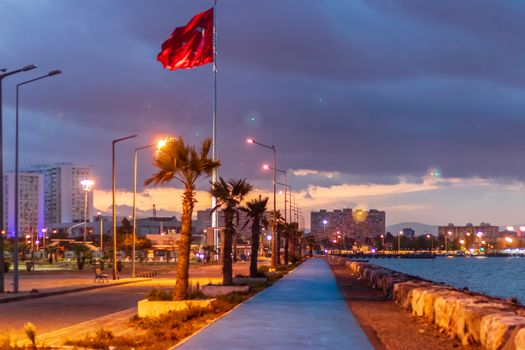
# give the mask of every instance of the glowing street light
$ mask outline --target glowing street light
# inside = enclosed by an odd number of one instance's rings
[[[273,234],[277,235],[277,224],[275,219],[277,215],[276,202],[276,149],[275,145],[271,145],[271,146],[257,142],[253,138],[249,138],[245,141],[249,144],[255,144],[273,151],[273,169],[274,167],[273,174],[273,215],[274,219],[272,223],[272,228]],[[274,268],[277,266],[279,259],[278,239],[274,239],[272,243],[272,252],[271,267]]]
[[[430,238],[431,244],[431,253],[433,250],[433,239],[432,239],[430,234],[427,234],[426,236],[429,240]]]
[[[453,232],[449,231],[448,231],[446,236],[445,234],[445,248],[447,255],[448,253],[448,236],[450,236],[453,234],[451,233]]]
[[[403,231],[401,230],[399,231],[398,240],[398,255],[400,252],[400,247],[401,249],[400,244],[400,238],[403,234]]]
[[[287,172],[284,170],[279,169],[275,169],[269,165],[267,164],[263,164],[262,169],[265,170],[273,170],[282,173],[284,176],[284,183],[280,184],[282,183],[276,182],[279,184],[283,185],[285,189],[284,198],[284,218],[285,222],[288,222],[287,217],[287,186],[288,188],[287,181]],[[282,191],[279,191],[279,194],[282,194]]]
[[[43,248],[47,247],[46,246],[46,235],[48,230],[47,228],[43,228],[41,229],[43,241]]]
[[[136,203],[137,181],[137,169],[138,155],[138,151],[154,147],[156,146],[158,151],[165,147],[169,139],[165,138],[158,141],[157,144],[152,144],[141,147],[136,148],[134,151],[134,162],[133,185],[133,197],[132,220],[132,225],[133,229],[132,236],[132,272],[131,277],[136,278],[135,249],[136,251]]]
[[[85,193],[84,208],[84,231],[83,240],[84,244],[86,243],[87,233],[87,219],[88,221],[87,214],[88,191],[89,192],[91,191],[94,184],[94,181],[89,179],[85,179],[80,181],[81,187],[82,185],[82,189]]]

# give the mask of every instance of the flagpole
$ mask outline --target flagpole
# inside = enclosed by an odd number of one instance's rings
[[[217,0],[214,0],[213,23],[213,62],[214,84],[213,95],[214,93],[212,122],[212,158],[215,162],[218,160],[217,139],[217,73],[217,41],[216,22]],[[216,210],[212,212],[212,222],[214,243],[214,249],[218,248],[219,239],[218,220],[218,211]],[[218,179],[218,168],[214,168],[212,174],[212,182],[216,183]],[[215,197],[212,197],[212,208],[215,208],[217,202]]]

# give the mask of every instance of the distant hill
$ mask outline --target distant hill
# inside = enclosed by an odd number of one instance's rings
[[[391,233],[396,236],[398,232],[404,228],[411,228],[415,230],[416,235],[421,235],[427,233],[434,235],[438,234],[438,225],[429,225],[421,223],[413,222],[403,222],[397,224],[391,225],[386,227],[386,231]]]

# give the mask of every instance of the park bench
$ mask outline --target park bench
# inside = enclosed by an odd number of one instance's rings
[[[105,278],[105,281],[109,283],[108,276],[107,274],[103,274],[101,269],[97,267],[96,269],[95,267],[95,276],[94,283],[96,283],[98,281],[103,282]]]

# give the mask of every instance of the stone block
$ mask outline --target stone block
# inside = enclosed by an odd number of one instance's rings
[[[525,318],[514,313],[496,313],[485,316],[481,319],[480,332],[480,337],[482,348],[489,350],[499,350],[507,343],[512,343],[511,335],[512,335],[514,331],[525,327]]]

